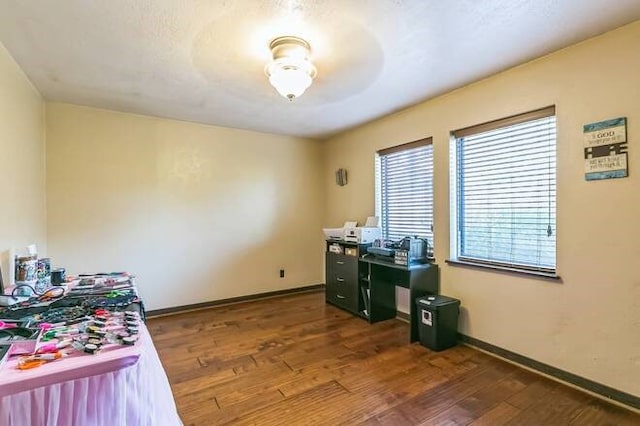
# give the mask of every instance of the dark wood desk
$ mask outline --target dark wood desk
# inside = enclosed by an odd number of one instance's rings
[[[417,264],[406,266],[396,264],[392,262],[384,261],[371,256],[360,257],[359,262],[368,264],[367,275],[361,275],[361,289],[368,285],[369,291],[368,297],[363,293],[363,298],[367,309],[368,319],[371,323],[395,318],[397,313],[395,287],[398,286],[409,289],[410,297],[410,343],[419,340],[418,330],[419,320],[415,300],[420,297],[430,294],[439,294],[439,267],[435,264]]]
[[[410,297],[410,343],[419,339],[418,330],[419,320],[415,300],[427,294],[439,294],[439,267],[435,264],[414,264],[407,266],[396,264],[391,261],[380,260],[366,252],[367,244],[360,244],[341,241],[327,241],[326,264],[326,301],[340,308],[362,317],[372,323],[395,318],[397,314],[395,286],[400,286],[409,289]],[[335,246],[337,253],[330,250],[331,246]]]

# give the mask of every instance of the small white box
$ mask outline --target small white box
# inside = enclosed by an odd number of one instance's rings
[[[329,252],[330,252],[338,254],[343,254],[343,250],[341,245],[337,244],[331,244],[329,247]]]

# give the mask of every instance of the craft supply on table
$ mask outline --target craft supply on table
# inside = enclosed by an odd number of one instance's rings
[[[0,331],[0,346],[10,346],[10,355],[30,353],[35,352],[40,336],[40,330],[36,328],[13,327],[15,328],[5,328]]]
[[[76,287],[73,282],[68,293],[65,287],[47,287],[41,292],[30,284],[21,284],[37,295],[8,307],[0,307],[0,348],[6,354],[5,358],[18,353],[23,355],[15,365],[17,369],[28,370],[72,356],[64,362],[73,362],[74,357],[86,355],[99,356],[100,352],[109,348],[135,345],[138,341],[139,328],[144,318],[144,310],[133,282],[133,276],[125,273],[99,274],[81,277]],[[16,268],[22,271],[21,277],[30,278],[32,262],[36,261],[36,278],[44,278],[50,270],[50,260],[29,256],[16,261]],[[64,278],[64,270],[56,272],[54,282],[59,283]],[[131,312],[125,309],[136,309]]]
[[[61,340],[57,343],[53,344],[47,344],[43,346],[41,346],[37,349],[37,353],[53,353],[65,348],[70,347],[73,341],[70,339],[66,339],[68,340]]]
[[[18,360],[17,369],[28,370],[42,366],[49,362],[60,360],[75,352],[81,354],[96,355],[107,346],[131,346],[136,344],[138,340],[137,334],[140,323],[140,316],[137,312],[129,313],[116,312],[112,313],[103,309],[98,311],[99,315],[86,315],[82,320],[71,325],[42,323],[40,328],[28,329],[17,327],[0,330],[0,348],[3,341],[11,345],[11,352],[15,354],[19,353],[24,355]],[[17,338],[23,344],[29,341],[29,347],[21,346],[20,351],[16,350]]]
[[[51,281],[52,285],[56,286],[63,285],[66,281],[66,270],[63,268],[56,268],[51,271]]]
[[[51,285],[51,258],[41,258],[37,260],[37,265],[36,280],[37,280],[35,288],[36,293],[41,294],[47,290]]]
[[[0,331],[1,329],[10,328],[14,328],[18,327],[18,323],[14,322],[10,322],[0,321]]]
[[[33,255],[24,256],[20,256],[16,258],[15,263],[15,282],[34,282],[37,278],[37,255],[33,254]]]
[[[35,368],[40,366],[48,362],[58,360],[69,355],[68,354],[60,351],[51,353],[35,354],[31,355],[23,356],[18,360],[17,368],[23,370]]]

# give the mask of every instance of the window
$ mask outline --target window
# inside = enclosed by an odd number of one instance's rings
[[[556,129],[555,106],[493,122],[467,128],[453,132],[452,151],[452,195],[452,245],[451,250],[457,261],[534,272],[544,275],[555,276],[556,260]]]
[[[408,236],[417,236],[427,239],[433,248],[433,191],[432,187],[433,167],[433,153],[431,138],[418,141],[378,151],[376,162],[376,210],[381,222],[382,238],[395,241]]]

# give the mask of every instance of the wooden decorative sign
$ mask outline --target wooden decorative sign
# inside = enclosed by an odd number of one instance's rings
[[[626,117],[623,117],[590,124],[584,125],[584,147],[585,177],[586,181],[626,177],[628,176],[627,150]]]

